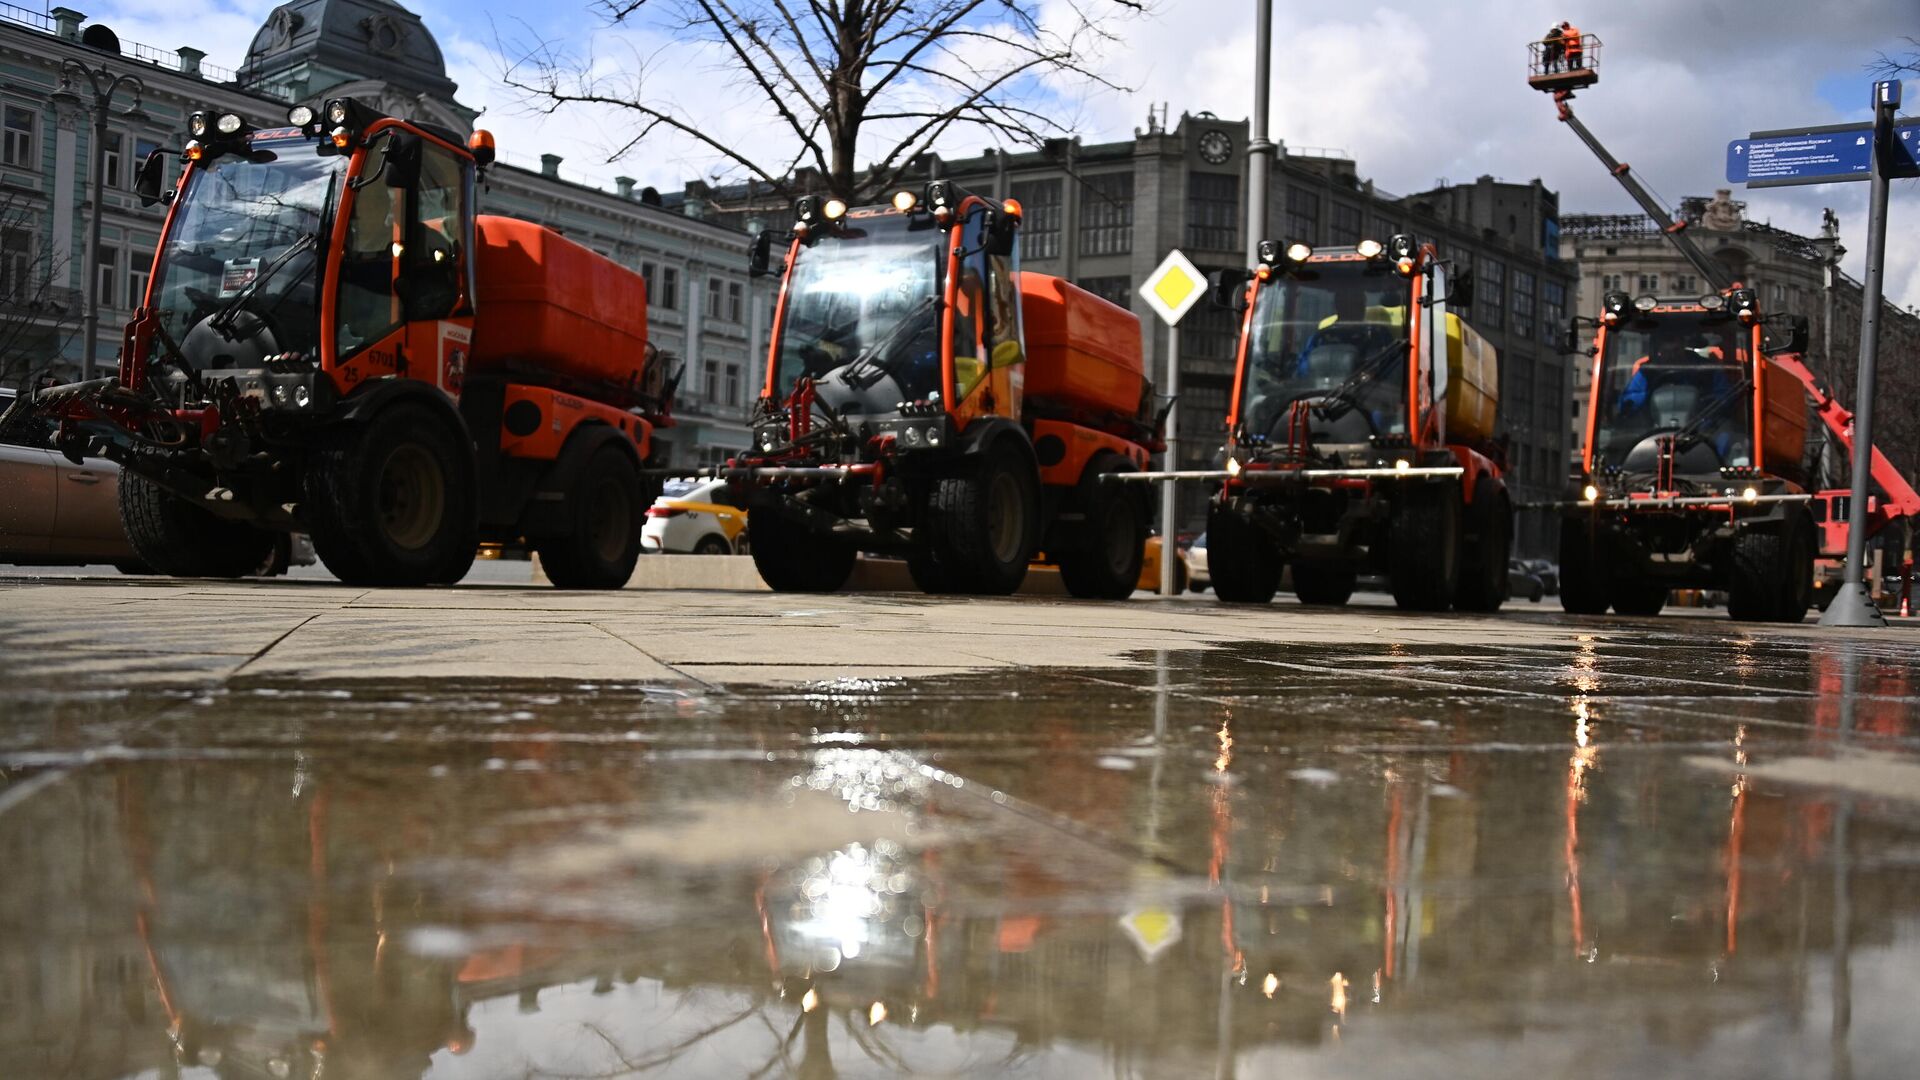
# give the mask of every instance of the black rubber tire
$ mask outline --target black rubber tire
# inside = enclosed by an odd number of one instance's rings
[[[1349,601],[1357,585],[1357,569],[1352,565],[1297,559],[1292,565],[1292,584],[1295,595],[1301,604],[1325,606],[1345,606]]]
[[[1449,610],[1456,594],[1459,560],[1461,499],[1455,484],[1419,483],[1408,488],[1392,509],[1388,566],[1389,585],[1397,606],[1403,610],[1433,612]]]
[[[1210,510],[1208,525],[1209,573],[1214,590],[1221,601],[1242,604],[1268,604],[1278,590],[1282,567],[1279,554],[1253,524],[1233,508],[1214,505]]]
[[[846,540],[816,532],[796,514],[779,506],[761,506],[749,510],[749,531],[756,537],[750,554],[764,582],[776,592],[826,593],[840,589],[851,574],[857,552]]]
[[[116,570],[124,575],[137,576],[146,576],[155,574],[154,569],[143,562],[135,560],[123,560],[114,564]]]
[[[1791,527],[1790,540],[1786,555],[1786,579],[1779,622],[1798,623],[1803,621],[1814,600],[1813,578],[1818,546],[1815,526],[1810,516],[1800,514],[1790,519]]]
[[[1783,607],[1784,545],[1782,533],[1772,528],[1750,526],[1736,532],[1733,542],[1731,570],[1728,589],[1728,613],[1731,618],[1742,621],[1778,621]]]
[[[908,552],[905,559],[911,580],[922,592],[932,595],[956,594],[964,591],[963,584],[948,564],[944,562],[928,540],[918,537]]]
[[[1111,458],[1088,469],[1080,484],[1077,501],[1085,516],[1071,545],[1055,554],[1062,582],[1070,594],[1078,598],[1117,600],[1128,599],[1138,586],[1148,534],[1147,509],[1138,492],[1123,484],[1099,481],[1101,474],[1135,471],[1129,462]]]
[[[1611,599],[1613,609],[1618,615],[1636,617],[1654,617],[1660,615],[1668,601],[1670,590],[1665,582],[1636,580],[1629,582],[1617,582],[1613,585]]]
[[[1562,521],[1560,547],[1560,584],[1559,595],[1562,609],[1571,614],[1586,615],[1604,615],[1611,604],[1611,580],[1603,542],[1592,525],[1585,518],[1571,517]]]
[[[554,587],[570,589],[619,589],[630,580],[640,554],[645,511],[652,501],[644,491],[634,458],[614,445],[604,445],[592,452],[565,492],[569,526],[566,535],[538,540],[537,547],[544,572]]]
[[[344,431],[314,455],[305,479],[305,509],[316,554],[331,572],[348,584],[367,586],[422,586],[463,576],[478,546],[477,509],[472,453],[447,420],[425,406],[404,402],[382,409],[363,424]]]
[[[724,537],[717,534],[710,534],[701,538],[694,547],[692,554],[699,555],[732,555],[732,547]]]
[[[218,518],[131,471],[122,471],[118,486],[118,499],[123,528],[140,562],[151,568],[142,572],[181,577],[237,578],[255,573],[272,555],[276,534],[245,523]]]
[[[1737,620],[1794,623],[1802,622],[1813,601],[1812,580],[1815,544],[1811,519],[1800,514],[1765,530],[1751,527],[1736,533],[1733,554],[1733,569],[1729,589],[1728,615]]]
[[[1473,503],[1463,509],[1467,528],[1461,544],[1453,607],[1462,612],[1493,613],[1512,595],[1509,573],[1512,529],[1512,511],[1503,486],[1490,476],[1481,476],[1475,485]],[[1537,602],[1541,597],[1536,591],[1530,598]]]
[[[1206,592],[1209,586],[1206,584],[1198,582],[1189,581],[1188,591],[1197,594]]]
[[[934,552],[939,562],[950,567],[965,592],[986,595],[1009,595],[1020,587],[1039,542],[1039,483],[1032,461],[1004,436],[963,467],[962,473],[934,481],[924,519],[930,530]]]

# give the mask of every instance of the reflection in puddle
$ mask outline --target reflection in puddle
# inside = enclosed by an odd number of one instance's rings
[[[1355,652],[1263,648],[1155,656],[1139,671],[1023,678],[1018,701],[984,677],[693,698],[553,685],[454,691],[261,687],[163,703],[95,698],[8,740],[12,772],[0,777],[0,1076],[472,1077],[1320,1074],[1481,1075],[1902,1074],[1920,946],[1920,873],[1911,861],[1912,696],[1894,656],[1784,652],[1759,641],[1693,649],[1690,661],[1588,639],[1567,650],[1517,650],[1470,670],[1417,646],[1384,646],[1396,679],[1375,681]],[[79,754],[104,729],[120,740],[112,761]],[[1689,671],[1746,688],[1694,697]]]

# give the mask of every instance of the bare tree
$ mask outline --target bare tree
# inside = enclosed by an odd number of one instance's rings
[[[1113,42],[1119,21],[1149,13],[1153,0],[1068,0],[1045,4],[1028,0],[594,0],[608,27],[647,25],[717,48],[731,76],[763,102],[791,138],[792,156],[767,157],[762,147],[735,146],[703,130],[700,121],[648,89],[644,60],[629,75],[598,72],[590,47],[584,55],[549,40],[503,49],[504,81],[521,92],[527,105],[545,113],[585,104],[627,113],[637,124],[629,139],[608,157],[617,160],[657,131],[671,131],[692,139],[780,193],[791,194],[794,172],[808,166],[821,177],[828,192],[855,202],[885,190],[923,153],[956,128],[985,129],[1004,141],[1032,145],[1066,130],[1046,89],[1073,82],[1092,88],[1120,89],[1098,70],[1098,53]]]
[[[1892,53],[1880,52],[1876,54],[1876,59],[1868,65],[1869,72],[1880,79],[1892,79],[1907,75],[1920,76],[1920,38],[1908,37],[1904,39],[1908,49],[1904,54],[1899,52]]]
[[[43,375],[52,372],[65,345],[76,329],[81,306],[64,286],[66,263],[49,245],[34,243],[39,223],[37,209],[21,192],[0,188],[0,385],[28,388]]]

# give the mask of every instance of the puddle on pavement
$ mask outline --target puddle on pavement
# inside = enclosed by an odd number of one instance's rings
[[[0,691],[0,1077],[647,1077],[995,1075],[1051,1076],[1905,1074],[1920,946],[1920,793],[1906,788],[1920,753],[1913,649],[1672,637],[1548,647],[1323,649],[1262,645],[1146,655],[1134,669],[843,682],[708,695],[634,685],[181,685],[116,692]]]

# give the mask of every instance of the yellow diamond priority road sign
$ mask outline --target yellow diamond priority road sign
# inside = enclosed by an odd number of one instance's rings
[[[1157,905],[1150,905],[1127,913],[1119,919],[1119,924],[1149,964],[1169,947],[1179,941],[1182,935],[1181,919],[1177,913]]]
[[[1174,326],[1206,293],[1205,275],[1181,252],[1175,248],[1143,283],[1139,291],[1141,296],[1169,326]]]

